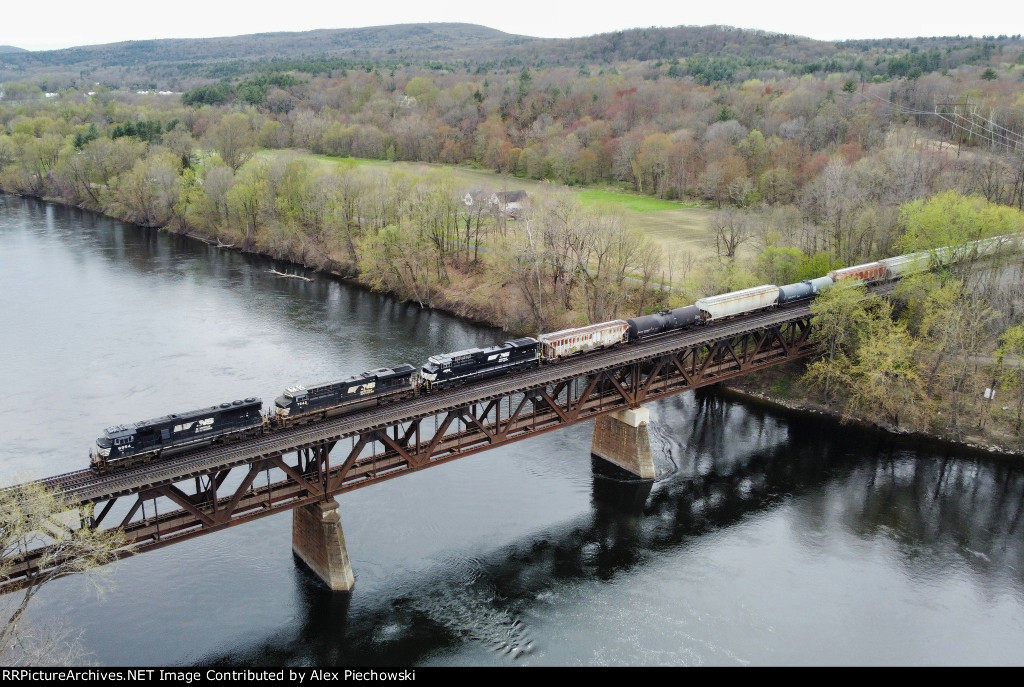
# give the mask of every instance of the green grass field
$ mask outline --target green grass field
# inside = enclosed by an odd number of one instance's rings
[[[686,204],[674,201],[670,201],[613,190],[598,188],[585,188],[576,192],[582,203],[587,206],[600,206],[605,205],[623,208],[636,213],[644,213],[700,207],[696,204]]]
[[[707,225],[711,209],[696,204],[662,200],[602,187],[583,188],[559,185],[550,182],[516,178],[488,171],[448,165],[341,158],[294,151],[262,150],[257,155],[265,160],[285,155],[293,155],[322,165],[333,165],[343,162],[366,166],[405,168],[412,173],[425,173],[432,170],[446,169],[452,173],[457,181],[468,189],[478,187],[512,191],[523,190],[532,196],[545,195],[560,191],[574,194],[584,206],[592,208],[613,208],[622,213],[628,226],[642,231],[668,252],[691,252],[697,257],[714,255],[714,242]]]

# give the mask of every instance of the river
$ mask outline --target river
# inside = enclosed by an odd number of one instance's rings
[[[106,666],[1010,666],[1024,664],[1024,466],[1017,460],[967,454],[961,449],[903,439],[747,402],[707,389],[651,404],[652,447],[659,476],[649,490],[595,474],[589,452],[592,422],[566,428],[342,495],[338,502],[356,582],[351,594],[328,592],[291,553],[291,515],[282,514],[107,565],[98,591],[85,575],[48,584],[29,607],[31,627],[67,633],[83,653],[74,662]],[[313,281],[277,277],[268,270],[297,272],[295,267],[38,201],[0,195],[0,333],[0,481],[6,484],[85,468],[89,447],[104,427],[255,395],[269,402],[288,385],[332,379],[403,361],[418,365],[430,354],[503,341],[503,333],[298,270]],[[51,666],[67,662],[55,649]]]

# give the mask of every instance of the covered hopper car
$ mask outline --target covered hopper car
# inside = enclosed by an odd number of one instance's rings
[[[859,280],[868,283],[876,283],[886,279],[886,266],[881,263],[876,261],[830,271],[827,276],[836,282],[843,280]]]
[[[769,284],[699,299],[694,303],[699,310],[701,322],[705,324],[715,321],[773,307],[777,304],[779,293],[779,286]]]
[[[554,361],[564,357],[610,347],[627,342],[628,324],[625,320],[615,320],[582,327],[562,330],[557,332],[542,334],[537,337],[541,346],[541,354],[546,361]]]

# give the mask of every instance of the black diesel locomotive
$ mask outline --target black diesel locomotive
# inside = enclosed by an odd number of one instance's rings
[[[318,385],[289,387],[275,402],[272,418],[275,426],[287,426],[331,417],[378,404],[385,397],[389,402],[413,394],[416,368],[407,363],[391,368],[380,368],[362,373],[337,381]]]
[[[540,362],[540,341],[530,337],[523,337],[485,348],[474,348],[430,357],[420,372],[423,390],[430,391],[450,387],[467,382],[509,372],[514,369],[539,366]]]
[[[261,433],[263,428],[262,401],[258,398],[248,398],[184,413],[169,415],[128,425],[118,425],[106,429],[103,436],[97,439],[96,446],[90,453],[90,463],[97,472],[104,473],[117,468],[148,461],[159,456],[167,456],[220,442],[243,438]]]
[[[988,255],[1005,246],[1019,248],[1020,235],[991,237],[962,245],[903,255],[832,271],[828,275],[782,286],[764,285],[700,299],[691,305],[643,316],[510,340],[488,348],[474,348],[431,356],[418,372],[411,364],[372,370],[336,382],[287,388],[264,417],[260,399],[252,398],[166,417],[108,428],[90,453],[91,466],[101,473],[187,450],[282,429],[429,392],[433,392],[514,371],[610,347],[632,344],[654,337],[808,299],[842,279],[873,283],[892,281],[938,266],[957,262],[968,257]]]

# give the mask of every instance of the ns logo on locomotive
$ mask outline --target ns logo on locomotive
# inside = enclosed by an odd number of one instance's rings
[[[783,286],[769,284],[699,299],[694,304],[630,319],[611,321],[506,341],[497,345],[430,356],[419,369],[407,363],[375,369],[333,382],[287,388],[264,414],[262,400],[254,397],[106,429],[90,453],[91,468],[102,473],[220,443],[244,439],[463,384],[615,346],[626,345],[722,320],[810,299],[839,280],[852,280],[868,283],[888,282],[967,258],[992,254],[1004,245],[1020,246],[1018,236],[999,236],[960,245],[913,253],[831,271],[823,276]]]

